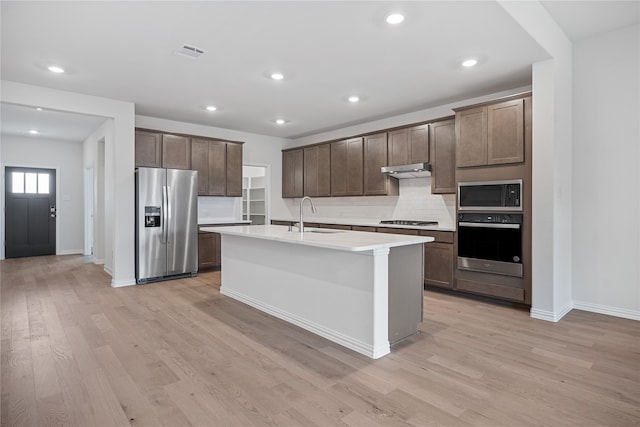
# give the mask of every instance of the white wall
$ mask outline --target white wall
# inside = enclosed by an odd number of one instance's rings
[[[105,144],[112,144],[114,123],[112,119],[108,119],[100,126],[88,137],[83,142],[83,169],[92,168],[94,177],[93,188],[94,200],[92,200],[94,216],[93,220],[94,234],[93,249],[94,247],[93,260],[95,263],[104,264],[107,271],[112,271],[113,259],[111,255],[107,260],[105,254],[112,254],[113,242],[112,235],[106,232],[105,167]]]
[[[1,101],[14,104],[29,106],[38,106],[49,109],[113,118],[112,135],[105,142],[105,220],[106,240],[105,268],[112,276],[112,286],[121,286],[135,284],[134,217],[134,107],[132,103],[103,98],[2,80],[1,85]],[[111,268],[107,269],[108,260],[113,260]],[[112,246],[107,245],[111,240]]]
[[[571,266],[572,238],[572,179],[572,46],[571,42],[541,4],[533,1],[519,2],[498,0],[500,4],[524,30],[547,51],[551,58],[533,65],[533,148],[532,171],[533,184],[532,195],[533,210],[532,269],[532,317],[558,322],[571,308],[572,270]]]
[[[574,133],[573,210],[573,252],[572,263],[574,274],[573,293],[574,307],[625,317],[640,319],[640,236],[639,232],[640,208],[640,160],[640,29],[638,25],[580,41],[574,45],[573,112]]]
[[[270,178],[271,210],[273,218],[286,215],[288,211],[282,196],[282,179],[281,172],[282,158],[281,151],[290,140],[245,132],[188,123],[137,115],[135,119],[135,126],[143,128],[210,137],[233,141],[243,141],[243,164],[270,166],[271,174]],[[231,211],[228,206],[229,202],[223,198],[207,198],[206,215],[226,214]],[[234,204],[233,214],[238,216],[241,212]]]
[[[49,140],[31,137],[10,136],[4,135],[0,143],[0,147],[4,166],[18,166],[57,169],[57,205],[56,250],[57,255],[82,253],[84,230],[83,214],[84,210],[82,155],[82,143],[70,141]],[[0,223],[4,228],[4,209],[0,214]],[[4,241],[2,241],[2,254],[4,255]]]
[[[286,148],[290,148],[332,140],[346,138],[385,129],[413,124],[451,116],[454,115],[453,109],[478,103],[494,100],[498,98],[520,93],[531,91],[531,86],[526,86],[467,99],[409,113],[390,117],[361,124],[291,140]]]

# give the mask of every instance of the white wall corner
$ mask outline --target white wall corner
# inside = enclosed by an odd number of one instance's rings
[[[569,304],[561,310],[557,311],[550,311],[532,308],[530,310],[530,317],[537,319],[542,320],[553,322],[557,322],[559,321],[574,308],[573,304]]]

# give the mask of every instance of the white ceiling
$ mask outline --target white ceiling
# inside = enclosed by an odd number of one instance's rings
[[[36,137],[49,140],[60,140],[82,142],[108,118],[102,117],[49,110],[38,110],[31,106],[25,106],[2,103],[0,107],[2,135],[13,135],[31,137],[30,130],[37,130],[41,133]]]
[[[167,2],[35,2],[1,1],[1,76],[6,80],[134,102],[137,114],[282,137],[294,138],[530,84],[532,64],[549,56],[495,1],[353,1]],[[542,4],[573,40],[638,23],[638,1],[546,1]],[[20,132],[16,110],[2,108],[2,132]],[[392,28],[382,21],[387,11],[402,9],[408,17],[403,25]],[[206,51],[199,59],[184,58],[173,53],[185,42]],[[463,69],[458,62],[471,55],[481,61],[474,69]],[[68,71],[61,75],[50,73],[45,66],[56,63]],[[284,81],[272,81],[267,75],[276,70],[285,74]],[[355,93],[364,99],[358,104],[349,104],[344,98]],[[203,110],[208,103],[221,107],[214,114]],[[281,126],[272,123],[277,116],[289,121]],[[38,119],[34,108],[22,110]]]

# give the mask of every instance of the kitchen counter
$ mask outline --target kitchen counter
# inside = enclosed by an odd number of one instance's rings
[[[200,231],[207,231],[225,234],[243,236],[266,240],[279,241],[299,245],[314,246],[333,250],[361,252],[410,245],[421,244],[435,240],[430,237],[361,232],[357,231],[305,228],[305,232],[301,233],[296,230],[288,232],[288,227],[272,225],[256,225],[254,226],[217,227],[201,227]]]
[[[422,230],[439,231],[446,231],[451,232],[456,231],[454,227],[448,227],[439,225],[427,226],[402,225],[388,224],[381,224],[379,220],[366,219],[324,218],[315,218],[305,216],[305,223],[324,224],[346,225],[357,226],[394,228]],[[299,218],[271,218],[274,221],[299,222]],[[382,218],[381,220],[392,219],[390,218]]]
[[[392,344],[416,333],[422,319],[424,243],[432,241],[431,237],[320,229],[316,232],[306,231],[302,234],[285,226],[255,225],[247,226],[202,228],[202,231],[220,233],[222,240],[221,294],[237,300],[317,334],[329,340],[372,358],[378,358],[390,353]]]
[[[198,224],[200,227],[207,226],[230,225],[233,224],[243,224],[250,225],[252,221],[246,220],[223,219],[207,218],[198,218]]]

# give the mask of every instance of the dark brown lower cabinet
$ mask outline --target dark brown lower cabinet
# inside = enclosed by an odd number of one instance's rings
[[[431,242],[424,245],[424,281],[425,285],[430,285],[444,288],[453,289],[453,264],[454,258],[453,249],[453,245],[448,243]]]
[[[205,232],[198,232],[198,269],[201,270],[211,268],[220,267],[221,263],[221,235],[217,233]]]
[[[454,272],[454,259],[455,255],[454,244],[454,232],[421,230],[419,235],[424,236],[432,237],[436,240],[424,244],[424,285],[433,286],[450,289],[455,289]]]

